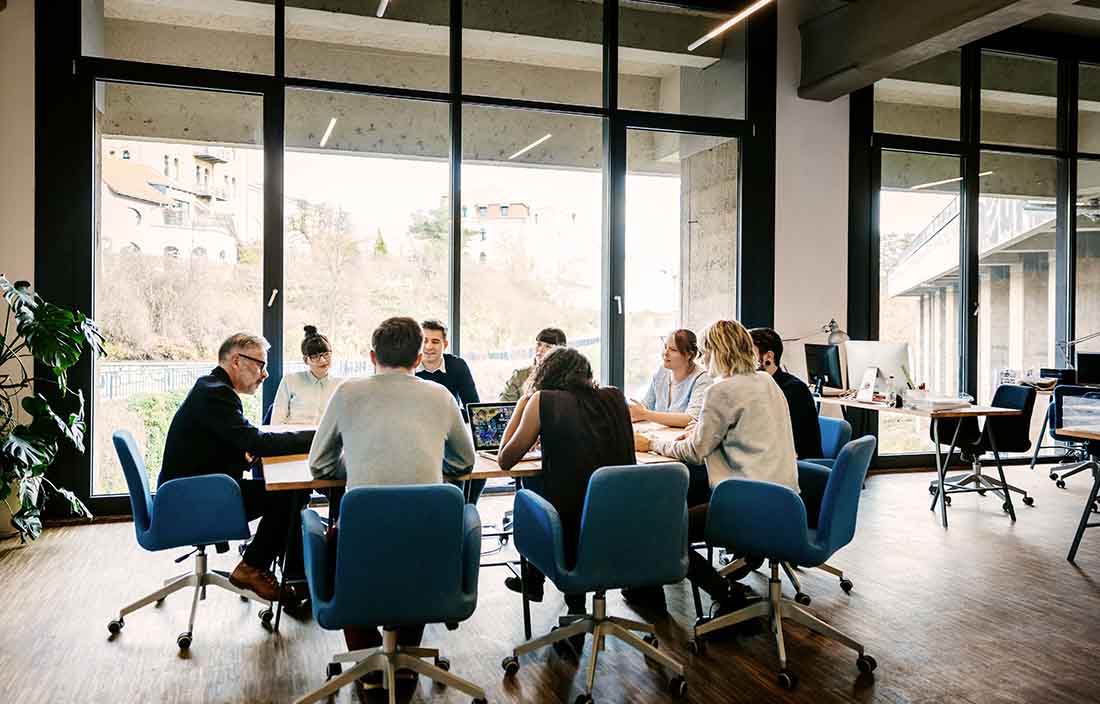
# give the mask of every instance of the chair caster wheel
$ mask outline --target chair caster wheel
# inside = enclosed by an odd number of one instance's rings
[[[154,608],[158,608],[162,607],[165,602],[165,598],[161,598],[154,602]]]
[[[447,622],[445,625],[448,631],[454,631],[458,629],[459,625],[457,622]]]
[[[849,579],[843,577],[840,581],[840,586],[845,594],[849,594],[853,588],[853,582]]]
[[[331,679],[342,674],[342,665],[338,662],[329,662],[326,667],[326,679]]]
[[[1028,506],[1033,506],[1034,504],[1034,498],[1030,496],[1024,496],[1022,500],[1025,505]]]
[[[180,650],[185,651],[190,648],[192,641],[192,635],[189,631],[181,634],[177,637],[177,645]]]
[[[513,656],[506,656],[501,663],[506,676],[514,676],[520,668],[520,664],[517,657]]]
[[[1050,480],[1055,481],[1059,479],[1058,475],[1055,473],[1050,473],[1048,476]]]
[[[1002,508],[1005,513],[1009,513],[1011,512],[1011,508],[1010,504],[1007,501],[1002,504]]]
[[[689,652],[697,656],[705,655],[706,649],[705,641],[696,638],[689,641],[687,645]]]
[[[119,634],[124,626],[124,619],[117,619],[109,622],[108,627],[110,634],[115,635]]]
[[[811,597],[807,594],[801,592],[797,592],[795,596],[796,603],[803,605],[810,605],[811,601]]]
[[[794,673],[783,670],[778,675],[777,681],[781,687],[787,690],[792,690],[797,686],[798,680],[797,676]]]
[[[442,657],[436,657],[434,660],[434,666],[446,672],[450,671],[451,664],[448,658]]]
[[[680,699],[686,697],[688,688],[686,681],[683,676],[675,676],[668,682],[668,692],[674,697]]]
[[[266,626],[270,625],[274,619],[274,615],[273,611],[269,608],[265,608],[260,611],[258,615],[261,622]]]
[[[643,637],[643,641],[648,644],[655,648],[659,648],[659,641],[656,635],[648,634]]]
[[[943,499],[946,505],[949,506],[951,505],[952,501],[951,497],[944,495]]]
[[[1064,480],[1058,479],[1056,483],[1057,488],[1061,489],[1065,489],[1066,488],[1066,484]]]
[[[239,598],[241,602],[246,602],[246,604],[249,600],[250,599],[246,596],[242,595],[241,594]]]
[[[872,673],[877,667],[877,662],[873,656],[863,654],[858,657],[856,662],[858,670],[862,673]]]
[[[483,698],[477,698],[479,699],[474,699],[472,700],[472,704],[488,704],[488,700]]]
[[[697,629],[710,621],[710,617],[698,617],[694,625]]]
[[[573,704],[594,704],[594,701],[591,695],[587,694],[581,694],[576,697]]]
[[[929,494],[934,496],[937,492],[937,486],[934,484],[930,485],[929,486]]]
[[[978,490],[977,492],[979,496],[985,496],[986,494],[986,490]]]

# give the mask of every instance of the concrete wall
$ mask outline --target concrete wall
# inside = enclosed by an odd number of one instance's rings
[[[0,171],[0,272],[12,279],[33,280],[34,250],[34,50],[34,0],[10,0],[6,10],[0,13],[0,154],[4,155],[5,168]]]
[[[736,245],[738,213],[738,141],[731,140],[687,157],[681,164],[681,201],[680,214],[682,279],[681,284],[682,325],[698,331],[716,320],[735,316],[737,300],[737,249]]]
[[[849,99],[844,98],[828,103],[798,99],[797,90],[800,78],[801,52],[798,25],[812,8],[804,2],[779,2],[779,27],[777,67],[776,243],[775,326],[783,337],[801,336],[835,317],[842,327],[846,327],[847,288]],[[804,374],[805,359],[801,344],[787,343],[783,361],[792,373]],[[813,335],[807,342],[824,343],[825,335]],[[742,207],[773,207],[769,204],[743,203]],[[854,276],[865,276],[865,272],[854,272]]]

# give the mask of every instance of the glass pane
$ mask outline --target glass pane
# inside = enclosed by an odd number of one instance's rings
[[[93,494],[126,493],[126,485],[110,439],[114,429],[130,430],[144,454],[151,482],[155,486],[169,422],[195,380],[216,365],[217,349],[224,338],[237,331],[262,332],[263,152],[261,97],[125,84],[100,83],[96,113],[98,171],[94,315],[104,327],[107,354],[94,365]],[[259,396],[244,396],[245,413],[259,422]]]
[[[983,153],[980,166],[979,233],[978,400],[987,404],[1002,381],[1029,376],[1037,376],[1040,368],[1054,366],[1056,337],[1054,327],[1056,316],[1056,158]],[[1045,397],[1041,397],[1032,416],[1031,439],[1038,439],[1042,423]]]
[[[541,0],[537,3],[518,0],[463,0],[463,92],[467,94],[585,105],[602,105],[602,63],[603,6],[599,0]]]
[[[738,143],[736,139],[632,130],[627,134],[625,318],[625,378],[627,393],[641,399],[660,362],[666,336],[677,328],[686,327],[697,332],[716,319],[736,317],[738,190]]]
[[[482,399],[497,399],[513,371],[530,365],[537,332],[546,326],[563,329],[569,343],[587,356],[597,377],[600,373],[602,200],[602,122],[600,118],[497,108],[468,107],[463,110],[461,332],[463,356],[469,364]]]
[[[985,142],[1030,147],[1056,148],[1057,128],[1057,62],[1053,60],[984,51],[982,55],[981,96],[981,140]]]
[[[937,393],[953,394],[958,391],[960,347],[958,337],[961,164],[957,157],[883,151],[881,167],[880,216],[880,286],[879,339],[884,342],[908,344],[913,382]],[[931,450],[927,420],[894,414],[879,414],[879,451],[885,454]]]
[[[97,0],[82,3],[82,49],[83,55],[190,67],[219,69],[272,75],[274,69],[274,2],[160,0]]]
[[[1078,149],[1083,152],[1100,153],[1100,65],[1081,64],[1079,71],[1079,82]]]
[[[1078,163],[1076,280],[1075,338],[1081,338],[1100,331],[1100,162],[1083,160]],[[1076,352],[1100,352],[1100,337],[1076,345]]]
[[[334,349],[331,374],[342,377],[372,374],[369,356],[372,330],[385,318],[402,314],[448,321],[448,254],[450,226],[448,104],[320,91],[288,90],[286,99],[285,220],[284,374],[306,369],[301,349],[304,325],[313,325],[330,340]]]
[[[708,39],[701,41],[733,17],[731,13],[705,12],[675,7],[665,4],[624,0],[621,4],[618,90],[620,107],[626,109],[729,118],[743,118],[745,114],[745,20]]]
[[[958,140],[960,131],[961,52],[953,51],[930,59],[875,83],[874,88],[874,130],[880,132]]]
[[[435,0],[431,2],[411,2],[380,0],[288,0],[286,12],[286,72],[288,76],[396,87],[447,91],[449,84],[449,0]]]

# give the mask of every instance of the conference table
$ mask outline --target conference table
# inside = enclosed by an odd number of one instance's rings
[[[937,500],[941,506],[942,524],[944,528],[948,527],[947,509],[948,495],[954,493],[984,492],[990,489],[979,484],[972,488],[960,483],[948,481],[946,477],[947,465],[957,446],[958,431],[962,424],[957,424],[951,442],[950,449],[945,459],[942,453],[939,431],[940,421],[946,419],[1013,416],[1021,414],[1021,410],[979,405],[937,410],[928,410],[909,408],[898,408],[885,403],[860,401],[847,396],[822,396],[814,399],[823,405],[840,406],[842,410],[852,408],[883,413],[891,413],[930,419],[933,436],[937,475],[937,482],[931,510],[935,511]],[[990,427],[989,435],[991,447],[1002,481],[1004,477],[1001,459],[996,446],[995,434]],[[1010,491],[1005,488],[1005,506],[1012,520],[1016,519]]]
[[[1093,455],[1090,462],[1094,481],[1066,560],[1073,563],[1083,535],[1087,528],[1100,527],[1100,523],[1089,523],[1100,489],[1100,459]],[[1065,427],[1058,430],[1058,434],[1086,441],[1100,441],[1100,428],[1094,427]]]
[[[307,454],[263,457],[263,473],[266,490],[272,492],[320,491],[329,493],[331,499],[333,491],[340,492],[345,486],[347,478],[314,478],[309,470]],[[538,475],[542,470],[541,459],[524,461],[507,470],[501,469],[496,460],[478,453],[473,467],[465,474],[445,476],[446,480],[463,481],[468,500],[471,481],[498,478],[519,478]],[[652,422],[634,423],[634,430],[655,438],[673,439],[683,433],[683,429],[671,428]],[[637,452],[636,457],[637,464],[650,464],[679,461],[651,452]],[[295,431],[312,429],[307,426],[265,425],[260,428],[266,432]],[[329,519],[334,522],[338,519],[339,500],[329,500]],[[527,600],[524,598],[524,612],[525,631],[530,638],[530,623]],[[281,600],[276,607],[273,630],[277,632],[281,618],[282,606]],[[292,521],[287,540],[287,546],[295,537],[298,521]],[[511,531],[497,531],[484,536],[489,537],[509,535]],[[285,589],[287,583],[286,572],[282,570],[280,589]],[[501,562],[483,566],[510,566],[511,562]],[[295,494],[288,494],[289,500],[295,502]]]

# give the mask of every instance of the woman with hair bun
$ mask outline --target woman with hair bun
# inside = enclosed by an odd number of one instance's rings
[[[326,336],[320,334],[315,326],[307,325],[303,327],[305,334],[301,346],[303,360],[308,368],[304,371],[284,375],[277,391],[270,422],[276,425],[317,425],[329,400],[341,380],[329,374],[332,363],[332,346]]]
[[[711,385],[712,379],[706,370],[695,361],[700,353],[695,333],[688,329],[678,329],[670,334],[666,340],[662,358],[662,365],[653,376],[648,391],[641,402],[631,399],[629,403],[632,421],[653,421],[669,427],[685,427],[691,422],[697,419],[702,408],[705,392]]]

